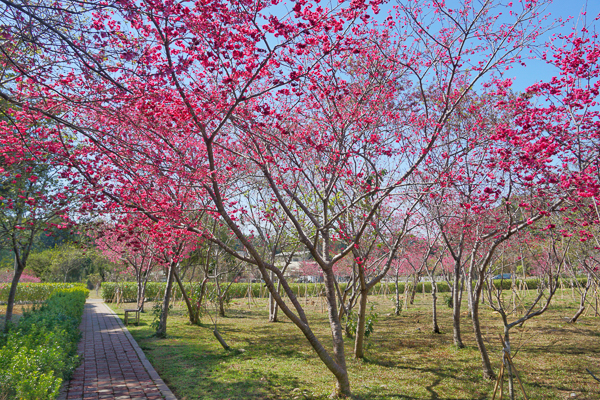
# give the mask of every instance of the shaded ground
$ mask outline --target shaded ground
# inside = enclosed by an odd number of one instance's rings
[[[283,316],[281,323],[268,323],[265,300],[257,300],[248,306],[246,299],[236,299],[230,305],[227,318],[218,318],[218,327],[224,338],[237,351],[225,352],[212,335],[210,318],[204,317],[202,326],[191,326],[186,319],[183,305],[177,303],[169,319],[169,338],[155,339],[150,325],[154,319],[151,311],[142,315],[140,327],[130,326],[130,331],[160,375],[180,400],[203,399],[325,399],[331,393],[334,382],[332,375],[323,365],[298,329]],[[347,338],[346,348],[352,390],[359,399],[490,399],[494,383],[481,379],[480,358],[473,339],[471,324],[465,313],[462,325],[466,349],[457,349],[452,345],[451,312],[440,298],[439,304],[441,335],[431,333],[431,297],[418,294],[414,306],[398,317],[391,315],[392,308],[391,295],[373,296],[371,301],[379,315],[373,335],[369,338],[366,361],[352,360],[353,341]],[[557,303],[548,313],[513,332],[513,348],[520,348],[515,360],[530,399],[600,399],[600,385],[587,374],[585,368],[600,374],[600,317],[593,318],[593,310],[576,325],[567,324],[565,319],[576,310],[569,291],[557,296]],[[500,317],[483,307],[482,324],[494,369],[499,371],[501,356],[498,334],[502,332]],[[309,320],[326,346],[330,346],[330,336],[324,308],[318,299],[303,300],[308,309]],[[123,308],[113,307],[121,317]]]
[[[27,305],[15,305],[13,308],[13,315],[11,321],[15,323],[18,322],[19,319],[25,311],[29,310],[34,306],[30,304]],[[5,319],[6,311],[6,305],[0,305],[0,330],[4,328]]]

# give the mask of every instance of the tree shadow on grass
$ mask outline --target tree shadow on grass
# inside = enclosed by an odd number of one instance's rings
[[[450,381],[454,381],[466,387],[473,382],[473,376],[477,375],[478,370],[472,369],[470,374],[460,377],[465,370],[464,368],[449,368],[448,366],[432,368],[410,366],[401,362],[385,361],[367,357],[362,361],[367,364],[372,364],[398,370],[408,370],[413,372],[410,376],[417,376],[425,374],[429,374],[433,375],[433,379],[429,379],[421,385],[428,393],[430,397],[414,396],[410,394],[395,394],[387,392],[379,395],[375,392],[369,392],[365,399],[417,399],[423,399],[440,400],[446,398],[443,393],[438,393],[437,387],[443,380]],[[459,398],[451,397],[455,400],[481,400],[489,398],[487,394],[475,394],[475,393],[466,398]]]
[[[296,378],[272,369],[268,370],[263,367],[249,368],[244,362],[254,357],[247,352],[216,350],[209,349],[199,344],[178,344],[174,352],[174,345],[166,345],[164,350],[148,343],[145,347],[150,350],[149,358],[165,382],[174,384],[175,394],[178,398],[215,400],[236,399],[280,399],[289,398],[289,389],[306,385]]]
[[[298,340],[290,335],[279,335],[283,341],[266,338],[273,330],[272,326],[252,327],[252,335],[248,337],[248,330],[230,327],[221,317],[217,327],[227,342],[234,347],[232,351],[224,351],[212,335],[213,323],[201,323],[197,325],[180,322],[171,325],[166,339],[159,339],[152,336],[152,329],[147,321],[141,322],[138,328],[130,331],[164,381],[171,386],[176,396],[181,399],[204,399],[208,400],[235,399],[287,399],[298,395],[299,400],[305,398],[302,392],[291,394],[291,389],[306,387],[308,383],[297,377],[268,366],[271,358],[290,360],[307,358],[294,346],[287,346],[292,342],[297,344]],[[197,336],[198,341],[189,339]]]

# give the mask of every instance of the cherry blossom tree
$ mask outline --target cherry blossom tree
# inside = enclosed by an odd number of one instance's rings
[[[104,226],[96,234],[95,244],[97,249],[112,262],[124,264],[134,277],[137,283],[137,308],[143,312],[144,308],[145,293],[146,285],[151,275],[152,270],[159,264],[160,251],[152,236],[144,231],[143,227],[128,225],[122,222],[118,222],[113,225]]]
[[[598,256],[597,225],[592,225],[584,223],[587,227],[586,231],[593,236],[589,240],[581,241],[581,239],[571,245],[571,250],[567,255],[568,261],[565,265],[571,278],[571,285],[580,296],[579,307],[569,321],[571,323],[575,323],[586,309],[586,305],[595,309],[595,315],[598,315],[598,310],[597,299],[600,280],[600,259]],[[585,275],[585,282],[581,284],[578,278]],[[596,296],[596,302],[591,301]],[[592,293],[592,299],[589,298]]]
[[[535,263],[537,267],[538,285],[537,294],[532,301],[524,306],[524,311],[513,320],[509,321],[508,303],[506,305],[502,293],[502,285],[495,285],[490,274],[487,284],[487,297],[489,306],[501,316],[504,325],[503,338],[504,350],[510,357],[511,351],[510,330],[516,326],[521,326],[530,319],[542,315],[548,308],[559,286],[559,282],[571,241],[571,238],[563,238],[561,234],[551,233],[541,248],[542,252],[535,255]],[[510,399],[515,399],[512,364],[508,363],[507,367],[509,375],[509,393]],[[519,240],[518,235],[513,238]]]
[[[428,161],[428,155],[447,134],[447,123],[475,86],[494,70],[509,67],[539,32],[538,10],[544,2],[523,1],[506,5],[512,16],[501,18],[498,3],[490,1],[453,8],[441,2],[405,1],[383,23],[371,22],[371,12],[378,13],[380,2],[353,1],[329,8],[299,0],[288,14],[279,18],[269,2],[215,1],[192,10],[182,3],[139,3],[125,0],[107,9],[98,8],[87,21],[71,11],[76,3],[56,2],[51,15],[69,26],[69,36],[43,22],[35,7],[4,1],[11,27],[24,16],[37,22],[31,29],[46,32],[27,54],[27,65],[45,65],[39,50],[55,51],[57,61],[35,75],[19,69],[22,82],[0,94],[15,105],[27,105],[64,127],[64,132],[82,139],[76,165],[83,177],[113,202],[139,211],[152,220],[202,236],[222,247],[229,254],[257,267],[281,311],[298,327],[336,379],[336,392],[343,396],[351,395],[336,297],[335,264],[361,247],[362,239],[390,196],[408,191],[417,199],[421,190],[408,179]],[[285,216],[305,250],[309,252],[323,272],[334,352],[329,352],[314,334],[307,316],[278,268],[263,257],[247,233],[247,208],[264,206],[242,202],[249,180],[263,180],[264,190]],[[222,219],[246,250],[240,255],[190,216],[189,210],[206,210]],[[275,273],[287,298],[279,294],[269,274]],[[24,35],[19,29],[7,32],[10,39]],[[354,230],[346,226],[349,217],[354,218]],[[436,101],[426,100],[430,92],[436,94]]]
[[[35,240],[40,235],[52,229],[69,229],[72,223],[70,211],[75,211],[77,204],[76,199],[79,191],[77,185],[61,187],[61,179],[68,175],[68,167],[63,159],[64,152],[61,144],[52,140],[52,128],[41,126],[36,122],[36,115],[26,111],[8,108],[1,108],[0,131],[0,239],[14,254],[14,270],[7,302],[6,327],[11,320],[17,286],[24,271]]]
[[[259,205],[255,207],[248,208],[247,219],[249,225],[257,247],[260,251],[263,258],[280,269],[284,276],[293,260],[302,256],[297,251],[299,244],[292,227],[285,214],[268,192],[263,191],[264,181],[258,179],[253,182],[251,181],[244,203]],[[269,312],[269,322],[277,322],[279,307],[273,295],[269,293],[268,308]],[[270,272],[270,277],[277,286],[277,292],[281,294],[281,283],[274,272]],[[305,266],[304,260],[300,264],[300,271],[293,271],[305,275],[315,275],[304,270]]]
[[[41,279],[31,274],[31,275],[26,272],[28,271],[26,271],[21,275],[20,280],[20,282],[41,283]],[[9,270],[5,270],[1,272],[0,273],[0,282],[5,283],[11,282],[13,278],[14,274],[13,271]]]

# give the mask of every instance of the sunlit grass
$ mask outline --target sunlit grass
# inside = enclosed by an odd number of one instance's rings
[[[154,338],[150,327],[153,317],[150,312],[142,314],[140,326],[129,326],[130,331],[159,373],[180,400],[203,399],[325,399],[332,391],[334,383],[333,377],[320,361],[299,330],[280,313],[281,323],[267,323],[266,301],[257,299],[248,306],[247,299],[236,299],[230,305],[227,318],[218,318],[217,327],[234,351],[224,351],[212,334],[210,317],[203,317],[203,326],[191,326],[186,319],[184,305],[178,303],[170,314],[167,340]],[[414,306],[397,317],[392,314],[391,296],[372,296],[371,300],[379,317],[374,334],[369,338],[365,361],[357,361],[352,358],[353,341],[347,338],[346,348],[352,391],[360,399],[490,399],[494,383],[482,379],[479,354],[475,346],[470,321],[465,312],[462,327],[466,349],[457,349],[452,345],[451,312],[440,299],[438,308],[442,335],[431,334],[431,297],[418,294]],[[600,399],[600,385],[585,372],[586,367],[600,372],[600,318],[594,318],[592,310],[575,325],[565,322],[576,310],[569,291],[556,297],[556,305],[544,315],[514,330],[512,343],[519,351],[514,360],[530,399]],[[499,335],[502,331],[500,317],[482,306],[482,325],[494,369],[499,370],[501,359]],[[326,346],[330,347],[329,327],[321,300],[309,299],[307,306],[309,319],[318,336]],[[122,308],[114,308],[122,318]]]

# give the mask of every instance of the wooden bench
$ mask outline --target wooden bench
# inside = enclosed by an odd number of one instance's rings
[[[129,322],[129,314],[131,313],[135,315],[135,321],[136,325],[139,325],[140,310],[138,309],[125,309],[124,312],[124,322],[125,326],[127,326]]]

